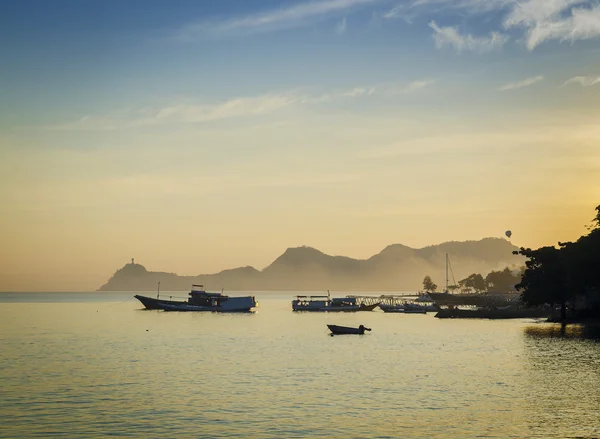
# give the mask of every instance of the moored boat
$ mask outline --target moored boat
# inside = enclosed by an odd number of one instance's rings
[[[382,296],[382,301],[379,306],[384,312],[389,313],[425,314],[430,311],[437,310],[434,303],[426,303],[413,298],[415,296]]]
[[[298,295],[292,302],[292,310],[297,311],[328,312],[344,312],[367,311],[373,311],[378,305],[378,303],[370,304],[359,303],[357,297],[349,296],[341,298],[331,298],[329,294],[326,296],[314,296]]]
[[[531,308],[517,307],[507,306],[509,307],[497,308],[459,309],[455,307],[442,309],[434,316],[441,319],[447,319],[451,318],[460,319],[510,319],[533,318],[546,318],[552,316],[552,309],[544,307]]]
[[[206,292],[201,285],[193,285],[187,301],[164,300],[159,298],[158,294],[156,299],[154,298],[138,295],[133,296],[137,299],[148,309],[168,311],[201,311],[224,312],[248,312],[257,306],[256,301],[254,296],[231,297],[218,293]]]
[[[361,325],[358,328],[335,325],[327,325],[327,326],[331,332],[331,335],[355,334],[361,335],[365,333],[365,331],[371,331],[371,329]]]

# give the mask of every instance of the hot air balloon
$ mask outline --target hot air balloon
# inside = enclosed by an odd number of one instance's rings
[[[508,236],[506,237],[510,239],[512,235],[512,232],[509,230],[508,229],[505,233],[505,235]]]

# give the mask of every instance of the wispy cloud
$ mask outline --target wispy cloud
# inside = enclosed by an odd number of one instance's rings
[[[448,11],[455,10],[460,11],[461,15],[472,16],[504,9],[511,5],[514,5],[515,0],[414,0],[412,1],[404,1],[395,5],[381,15],[385,19],[394,19],[399,18],[411,23],[415,17],[424,15],[441,14]]]
[[[427,15],[441,15],[452,9],[467,17],[485,13],[504,14],[503,25],[504,30],[523,34],[527,49],[531,51],[541,44],[548,41],[571,42],[592,39],[600,37],[600,0],[431,0],[414,0],[396,5],[383,15],[384,19],[399,18]],[[489,38],[477,38],[469,35],[461,36],[455,26],[445,27],[432,27],[435,32],[434,36],[437,45],[451,45],[459,52],[470,47],[486,48],[490,47],[492,41],[499,47],[508,40],[500,30],[491,34]]]
[[[296,3],[290,6],[273,9],[250,15],[217,21],[202,21],[189,24],[185,26],[177,32],[176,38],[185,41],[192,41],[207,38],[215,38],[239,35],[245,35],[269,32],[306,26],[325,19],[345,14],[356,8],[377,2],[378,0],[321,0]]]
[[[585,0],[530,0],[522,3],[517,3],[504,22],[505,28],[518,27],[525,28],[527,39],[526,47],[530,50],[547,41],[554,40],[574,42],[578,40],[585,40],[600,37],[600,5],[597,1]]]
[[[493,32],[487,37],[475,37],[470,34],[464,35],[460,34],[457,27],[450,26],[446,27],[439,27],[435,21],[431,21],[429,25],[434,31],[434,39],[437,48],[443,48],[446,46],[451,46],[459,53],[466,51],[471,51],[481,53],[485,53],[493,51],[503,47],[506,42],[508,41],[509,37],[497,32]]]
[[[382,15],[384,19],[402,18],[405,16],[404,12],[405,8],[403,5],[399,5],[392,8],[386,12]]]
[[[160,109],[150,118],[139,119],[135,122],[142,125],[149,123],[173,121],[188,123],[195,122],[208,122],[245,116],[255,116],[272,112],[302,101],[303,96],[293,92],[274,94],[273,93],[252,97],[243,97],[231,99],[224,102],[211,105],[209,104],[182,104],[164,107]]]
[[[335,30],[338,35],[342,35],[346,33],[347,25],[347,20],[345,16],[336,26]]]
[[[577,76],[571,78],[566,81],[565,81],[564,85],[574,84],[578,84],[582,86],[583,87],[587,87],[592,86],[598,84],[600,84],[600,76],[595,77],[589,76]]]
[[[505,26],[508,27],[519,25],[530,26],[557,18],[563,11],[572,5],[586,3],[586,0],[526,0],[519,2],[515,2],[513,8],[504,21]]]
[[[530,86],[544,80],[544,76],[537,76],[533,77],[530,77],[519,81],[508,83],[504,85],[499,88],[500,91],[505,91],[514,90]]]
[[[138,110],[122,110],[99,116],[85,116],[75,121],[42,127],[43,129],[69,131],[104,131],[117,129],[173,123],[205,123],[243,117],[254,117],[279,112],[287,108],[332,103],[339,100],[366,98],[373,96],[390,97],[415,93],[433,85],[437,81],[429,79],[424,79],[402,84],[393,83],[343,89],[322,93],[304,93],[296,90],[245,97],[238,97],[215,103],[178,103],[153,109],[146,108]]]
[[[414,0],[408,4],[408,7],[412,9],[424,9],[429,10],[433,9],[438,10],[453,9],[457,9],[469,14],[479,14],[502,9],[510,5],[515,3],[515,0]]]

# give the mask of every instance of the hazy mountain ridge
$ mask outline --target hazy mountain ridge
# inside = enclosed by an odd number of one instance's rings
[[[162,291],[188,291],[192,284],[204,284],[208,290],[308,290],[322,291],[327,290],[419,290],[424,275],[430,275],[441,288],[445,283],[445,253],[449,254],[456,282],[474,272],[486,275],[488,271],[523,265],[524,257],[512,255],[512,251],[519,249],[503,239],[486,238],[479,241],[451,242],[415,249],[399,244],[393,244],[367,259],[355,259],[343,256],[331,256],[311,247],[289,248],[269,265],[261,271],[249,266],[230,269],[213,274],[204,274],[196,276],[182,276],[172,273],[148,271],[143,265],[133,263],[127,264],[116,272],[106,284],[100,287],[99,291],[155,291],[160,280]]]

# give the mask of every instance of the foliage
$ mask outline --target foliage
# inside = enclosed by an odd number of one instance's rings
[[[464,279],[459,281],[459,287],[464,291],[471,291],[480,292],[486,290],[486,282],[481,274],[472,274]]]
[[[450,292],[454,293],[455,291],[460,289],[460,286],[458,285],[448,285],[448,287],[447,287],[449,291]]]
[[[426,275],[423,280],[423,287],[426,292],[435,292],[437,289],[437,285],[434,283],[429,275]]]
[[[590,298],[600,292],[600,205],[596,207],[597,213],[593,221],[590,233],[581,237],[575,242],[559,243],[559,248],[551,247],[544,247],[533,250],[529,248],[522,248],[515,254],[520,254],[528,258],[521,282],[515,286],[518,290],[522,291],[521,298],[528,305],[553,304],[561,304],[561,318],[565,320],[567,303],[573,304],[577,298]]]
[[[515,291],[515,285],[520,282],[521,277],[520,273],[515,275],[508,267],[501,271],[493,271],[488,274],[485,279],[485,283],[489,291],[499,292],[504,293],[511,292]]]

